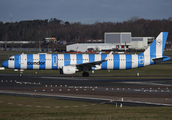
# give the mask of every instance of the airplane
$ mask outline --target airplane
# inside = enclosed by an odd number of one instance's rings
[[[21,70],[20,75],[20,76],[24,76],[22,71],[27,70],[36,70],[34,69],[43,70],[60,70],[60,74],[75,74],[76,72],[83,71],[82,76],[87,77],[85,76],[90,76],[89,75],[88,71],[93,70],[116,70],[127,69],[138,68],[142,67],[159,63],[170,60],[170,57],[166,56],[163,56],[164,51],[166,42],[168,36],[168,32],[161,32],[158,36],[152,43],[143,53],[139,54],[112,54],[112,51],[108,54],[49,54],[45,53],[31,54],[24,54],[24,53],[17,55],[12,56],[7,60],[2,63],[2,66],[6,68],[17,69]]]

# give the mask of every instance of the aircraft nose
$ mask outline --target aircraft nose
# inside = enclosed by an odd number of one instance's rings
[[[3,62],[2,65],[3,67],[8,68],[8,60],[7,60]]]

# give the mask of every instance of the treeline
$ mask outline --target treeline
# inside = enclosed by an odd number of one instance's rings
[[[59,40],[65,40],[68,42],[84,42],[89,39],[104,39],[104,33],[107,32],[132,32],[132,36],[137,37],[151,36],[156,37],[161,31],[165,31],[169,32],[169,34],[168,41],[172,41],[172,16],[168,19],[156,20],[149,20],[141,18],[141,19],[134,17],[132,17],[132,18],[126,21],[120,22],[96,22],[93,24],[83,24],[79,22],[71,23],[67,21],[65,22],[61,20],[54,18],[42,20],[21,21],[19,22],[6,23],[0,22],[0,41],[41,41],[46,37],[56,37],[58,41]]]

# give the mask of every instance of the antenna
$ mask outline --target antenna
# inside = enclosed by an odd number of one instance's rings
[[[12,14],[10,14],[10,19],[12,24]]]

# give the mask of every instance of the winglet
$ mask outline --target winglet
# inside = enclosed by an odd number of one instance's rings
[[[113,51],[111,51],[104,60],[106,60],[107,61],[110,57],[112,55]]]

